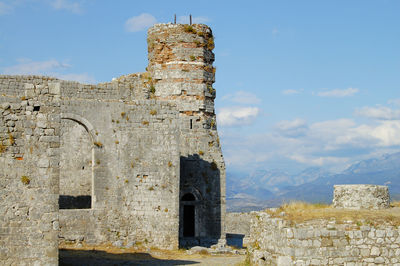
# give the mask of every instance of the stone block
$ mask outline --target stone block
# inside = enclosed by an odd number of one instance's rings
[[[379,209],[388,208],[390,205],[390,200],[388,188],[387,186],[370,185],[366,185],[334,185],[334,193],[333,204],[335,208],[362,209]]]

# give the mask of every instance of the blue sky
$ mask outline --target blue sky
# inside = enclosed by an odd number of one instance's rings
[[[124,74],[144,71],[147,64],[146,29],[154,23],[171,22],[176,13],[180,22],[188,22],[188,15],[193,14],[194,21],[211,25],[215,37],[216,81],[218,125],[228,171],[246,171],[278,168],[293,172],[315,166],[338,171],[359,160],[400,151],[400,8],[400,1],[393,0],[311,1],[110,1],[81,0],[0,0],[0,74],[41,74],[90,83],[107,81]]]

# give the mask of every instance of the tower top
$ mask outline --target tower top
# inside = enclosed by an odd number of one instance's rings
[[[202,111],[214,113],[213,104],[211,104],[215,96],[215,92],[212,86],[215,80],[215,69],[212,65],[214,61],[214,40],[211,29],[207,25],[201,24],[169,24],[156,24],[148,30],[148,71],[151,77],[155,96],[164,99],[181,99],[180,111]]]

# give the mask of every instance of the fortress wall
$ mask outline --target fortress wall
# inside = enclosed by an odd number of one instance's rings
[[[394,226],[387,224],[374,225],[366,222],[349,222],[342,224],[337,223],[331,220],[315,220],[301,223],[293,224],[280,218],[272,218],[265,212],[253,212],[251,221],[250,232],[250,246],[249,251],[252,262],[256,265],[370,265],[378,264],[385,265],[398,265],[400,262],[400,226]]]
[[[62,81],[62,95],[63,99],[71,99],[115,101],[129,101],[149,98],[149,89],[147,83],[148,81],[145,73],[137,73],[119,77],[110,82],[95,84],[83,84],[71,81]]]
[[[50,83],[58,82],[58,79],[49,77],[32,75],[21,76],[17,75],[13,76],[14,75],[0,75],[0,91],[2,97],[13,98],[18,98],[25,97],[25,83],[36,84],[48,85]]]
[[[95,84],[82,84],[78,82],[61,80],[52,77],[32,75],[0,75],[0,79],[1,93],[9,97],[24,97],[25,83],[36,85],[46,85],[49,83],[60,83],[60,94],[63,99],[101,100],[118,101],[129,101],[149,98],[149,82],[146,73],[137,73],[122,76],[114,79],[110,82]]]
[[[128,102],[115,102],[96,100],[69,99],[64,101],[62,108],[63,114],[73,114],[77,117],[84,118],[91,126],[91,137],[93,141],[93,157],[92,162],[93,180],[92,205],[91,210],[60,210],[61,236],[67,241],[73,241],[77,242],[83,240],[91,244],[103,244],[107,242],[118,242],[124,245],[134,242],[140,243],[161,248],[178,248],[179,182],[179,135],[178,114],[174,104],[152,100],[148,100]],[[68,186],[67,191],[73,191],[75,187],[73,181],[87,175],[80,165],[78,157],[75,165],[78,165],[62,183]],[[62,146],[62,154],[73,154],[76,147],[80,147],[78,153],[88,153],[86,146],[73,145],[65,142]],[[62,119],[63,123],[71,123],[66,119]]]
[[[35,88],[29,85],[22,85],[17,82],[22,77],[12,77],[8,78],[0,77],[0,145],[0,265],[56,265],[58,261],[58,190],[59,162],[60,102],[60,92],[58,86],[50,82]]]
[[[211,31],[206,25],[193,25],[195,32],[187,29],[185,25],[161,24],[149,29],[149,63],[148,72],[123,76],[106,83],[88,85],[41,76],[12,76],[0,75],[0,103],[15,103],[0,110],[3,115],[0,120],[2,139],[2,194],[5,198],[1,211],[8,212],[12,193],[21,189],[21,182],[16,177],[28,172],[35,178],[35,182],[28,184],[28,188],[35,188],[40,197],[30,197],[31,202],[16,206],[28,207],[29,214],[40,211],[28,206],[39,206],[40,210],[56,216],[42,221],[36,216],[29,221],[36,221],[34,230],[37,234],[31,238],[29,233],[22,244],[9,244],[8,238],[17,234],[9,234],[9,229],[14,218],[5,215],[0,228],[6,232],[6,248],[0,249],[0,256],[9,259],[8,253],[16,254],[15,246],[36,246],[30,239],[45,238],[48,255],[42,255],[42,243],[38,241],[37,254],[44,259],[57,257],[53,236],[58,227],[57,220],[57,201],[60,194],[60,206],[65,207],[62,198],[68,199],[65,206],[77,208],[70,203],[81,197],[89,198],[83,209],[60,209],[60,242],[86,242],[92,244],[104,244],[127,245],[138,243],[161,248],[177,248],[183,232],[183,204],[179,199],[186,193],[193,193],[196,197],[195,238],[202,243],[224,237],[225,197],[225,167],[217,132],[214,105],[215,91],[212,87],[215,70],[212,66],[214,55],[212,51],[214,45]],[[46,229],[50,220],[53,225],[53,231]],[[10,143],[9,129],[16,142]],[[16,111],[11,116],[7,109]],[[20,200],[29,201],[24,195]],[[25,152],[28,146],[30,156]],[[22,228],[30,228],[24,223]]]

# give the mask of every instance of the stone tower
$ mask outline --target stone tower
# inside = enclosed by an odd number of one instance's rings
[[[213,88],[215,69],[212,65],[214,43],[211,29],[204,25],[159,24],[149,29],[149,64],[146,72],[125,75],[104,83],[86,84],[41,76],[16,76],[0,75],[0,225],[4,232],[0,240],[0,264],[55,264],[58,258],[58,245],[81,244],[89,245],[144,246],[175,250],[178,246],[207,245],[224,242],[225,196],[225,167],[218,136],[214,106],[215,92]]]
[[[185,24],[158,24],[148,30],[148,52],[149,64],[147,69],[150,74],[149,81],[149,87],[153,97],[158,100],[175,102],[179,111],[180,125],[180,155],[181,159],[180,174],[180,244],[185,245],[194,240],[200,242],[192,244],[207,244],[208,241],[217,239],[224,235],[225,199],[225,168],[216,127],[216,119],[214,107],[215,91],[212,85],[215,81],[214,54],[214,40],[211,29],[207,26],[202,24],[189,25]]]

